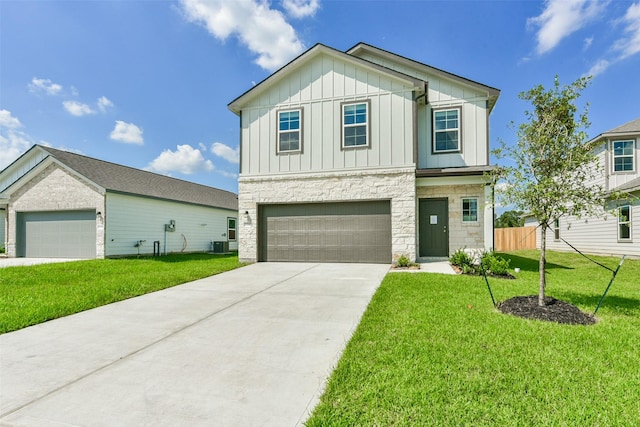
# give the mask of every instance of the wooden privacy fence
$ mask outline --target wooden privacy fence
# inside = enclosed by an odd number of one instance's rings
[[[514,227],[512,228],[495,228],[495,234],[494,249],[497,251],[509,251],[525,249],[536,249],[536,227]]]

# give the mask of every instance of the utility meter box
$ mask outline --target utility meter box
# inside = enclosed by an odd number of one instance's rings
[[[175,230],[175,220],[169,220],[171,221],[167,224],[165,224],[165,231],[170,232],[174,232]]]

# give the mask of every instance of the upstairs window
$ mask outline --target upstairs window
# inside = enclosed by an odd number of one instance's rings
[[[460,114],[461,110],[458,108],[453,109],[439,110],[434,110],[433,115],[433,149],[434,153],[438,153],[455,152],[460,151]]]
[[[618,214],[618,240],[623,241],[631,241],[631,219],[631,207],[627,205],[628,206],[620,206]]]
[[[478,222],[478,198],[462,198],[462,218],[463,222]]]
[[[560,241],[560,221],[559,219],[555,219],[554,222],[554,228],[553,226],[554,232],[554,240],[556,241]]]
[[[628,141],[613,141],[613,163],[615,172],[626,172],[634,170],[634,143],[633,139]]]
[[[344,104],[342,106],[342,148],[365,147],[369,145],[369,119],[368,114],[369,106],[368,102]]]
[[[281,153],[300,151],[302,135],[301,129],[302,109],[295,109],[297,110],[278,111],[278,133],[277,137],[278,141],[278,152]]]

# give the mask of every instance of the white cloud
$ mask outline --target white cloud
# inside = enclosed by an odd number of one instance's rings
[[[118,120],[115,122],[115,126],[114,130],[110,134],[110,139],[126,143],[137,144],[141,145],[144,143],[142,133],[143,135],[143,130],[134,124]]]
[[[11,129],[16,129],[22,127],[21,122],[17,118],[12,116],[11,112],[3,108],[0,112],[0,127]]]
[[[109,99],[104,96],[101,97],[97,99],[97,105],[100,111],[104,113],[105,112],[114,105]]]
[[[600,59],[596,64],[592,66],[586,74],[586,76],[594,76],[594,77],[604,72],[611,64],[608,60],[604,59]]]
[[[588,50],[591,46],[594,40],[594,37],[592,36],[584,39],[584,43],[583,50]]]
[[[163,152],[147,166],[147,170],[163,173],[178,172],[184,174],[191,174],[201,172],[208,172],[214,170],[214,165],[210,160],[206,160],[199,149],[194,148],[187,144],[183,145],[178,145],[176,151],[172,151],[168,149]]]
[[[89,105],[85,104],[75,101],[63,101],[63,105],[67,112],[75,116],[81,117],[82,116],[91,114],[95,114],[95,112]]]
[[[238,164],[239,162],[239,148],[234,149],[225,144],[218,142],[214,142],[211,147],[211,152],[217,156],[222,158],[231,163]]]
[[[0,171],[17,159],[21,155],[30,148],[33,144],[30,137],[26,134],[22,132],[11,130],[7,132],[0,132]]]
[[[618,39],[614,45],[614,49],[621,52],[619,59],[624,59],[637,53],[640,52],[640,2],[631,4],[622,20],[626,27],[624,30],[625,37]]]
[[[3,109],[0,112],[0,170],[2,170],[26,151],[33,143],[31,137],[18,129],[23,127],[22,123],[7,110]]]
[[[319,8],[319,0],[283,0],[282,4],[288,15],[289,15],[295,18],[302,18],[314,15]]]
[[[609,2],[605,0],[546,0],[544,11],[539,16],[527,19],[527,27],[538,27],[536,52],[541,55],[553,49],[565,38],[600,16],[605,7]]]
[[[236,35],[241,42],[257,55],[256,63],[261,67],[269,71],[273,71],[285,64],[304,50],[304,45],[299,39],[294,29],[285,19],[281,12],[270,8],[270,4],[266,1],[252,0],[181,0],[182,10],[189,21],[202,25],[215,37],[224,42],[230,35]]]
[[[42,79],[34,77],[28,85],[29,90],[35,93],[39,92],[43,92],[49,95],[56,95],[61,93],[63,88],[60,84],[53,83],[50,79]]]

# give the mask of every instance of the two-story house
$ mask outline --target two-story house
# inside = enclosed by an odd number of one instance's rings
[[[603,215],[578,218],[571,216],[563,217],[556,220],[548,231],[547,240],[547,249],[566,251],[572,250],[563,240],[582,251],[595,254],[640,256],[640,183],[640,170],[638,162],[640,161],[640,118],[599,134],[591,142],[597,147],[595,151],[600,172],[597,184],[602,186],[607,191],[617,191],[627,195],[622,200],[605,207],[606,211]],[[540,229],[537,229],[538,242],[540,242]]]
[[[427,257],[445,257],[458,248],[490,249],[493,245],[493,209],[489,202],[491,189],[482,175],[489,169],[489,116],[499,96],[497,89],[360,42],[345,52],[317,44],[230,103],[229,108],[240,117],[239,256],[242,261],[290,261],[390,263],[403,254],[412,259]]]

